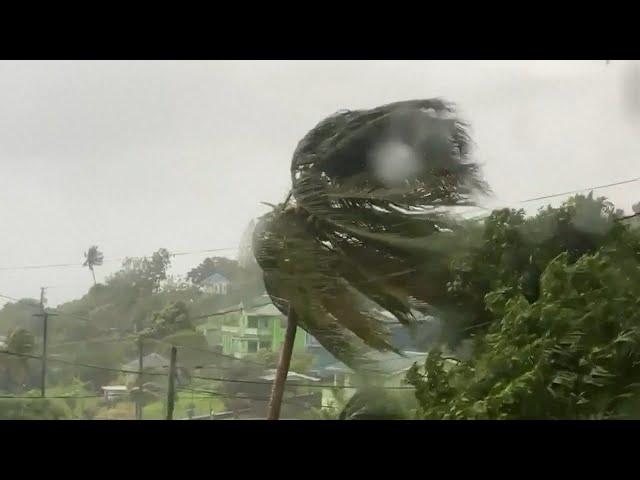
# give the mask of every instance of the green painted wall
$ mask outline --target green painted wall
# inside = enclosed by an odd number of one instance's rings
[[[237,353],[242,354],[248,353],[248,347],[247,340],[256,338],[252,336],[244,339],[242,333],[245,328],[248,328],[248,319],[244,311],[237,314],[230,314],[224,317],[223,325],[239,327],[238,333],[226,332],[220,332],[223,353],[227,355],[232,355]],[[268,332],[265,337],[260,336],[261,341],[271,342],[271,351],[275,352],[279,352],[285,337],[286,327],[282,327],[281,317],[277,316],[254,316],[257,320],[257,327],[259,332]],[[304,351],[306,343],[306,332],[298,327],[294,344],[294,351]]]
[[[280,351],[282,343],[284,342],[286,331],[286,327],[282,327],[280,318],[276,317],[272,317],[271,321],[272,321],[271,327],[272,333],[272,352]],[[294,351],[303,351],[305,348],[306,332],[298,327],[297,329],[294,344]]]

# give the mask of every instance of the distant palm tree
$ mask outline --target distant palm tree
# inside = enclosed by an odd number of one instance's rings
[[[96,282],[94,268],[95,266],[99,266],[103,264],[103,254],[99,251],[97,246],[91,246],[88,251],[84,253],[85,259],[83,265],[89,268],[92,274],[94,285],[96,285]]]

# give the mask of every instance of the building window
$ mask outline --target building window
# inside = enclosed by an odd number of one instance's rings
[[[253,353],[257,352],[257,341],[248,341],[247,344],[247,350],[249,353]]]
[[[248,328],[257,328],[258,326],[258,319],[253,317],[249,317],[248,320]]]
[[[260,342],[260,349],[263,350],[271,350],[272,346],[272,343],[269,341],[264,341]]]

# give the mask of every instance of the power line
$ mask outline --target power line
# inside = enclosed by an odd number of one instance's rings
[[[55,264],[33,265],[9,267],[0,267],[0,271],[23,270],[38,269],[55,268],[78,267],[84,268],[83,263],[78,262],[76,263],[63,263]],[[239,247],[226,247],[221,248],[191,251],[186,251],[173,253],[169,252],[170,257],[216,252],[223,251],[237,250]],[[124,257],[108,258],[103,260],[103,263],[107,263],[127,260],[128,258],[145,259],[151,259],[153,256],[142,256],[138,257],[134,256],[126,256]]]
[[[269,402],[271,397],[257,397],[245,395],[233,395],[220,392],[216,391],[197,389],[186,387],[179,387],[179,390],[190,392],[200,393],[204,393],[210,395],[243,400],[241,399]],[[283,400],[282,403],[308,408],[309,406],[313,406],[308,402],[302,403],[294,402],[290,399]]]
[[[37,269],[50,268],[71,267],[82,266],[82,263],[75,263],[71,264],[60,264],[38,265],[23,266],[15,267],[0,267],[0,271],[17,270],[22,270]]]
[[[53,357],[48,357],[48,360],[71,366],[88,368],[119,373],[134,374],[139,375],[141,372],[137,370],[133,370],[95,365],[79,362],[75,362]],[[271,385],[273,382],[265,380],[261,381],[255,380],[249,380],[191,375],[190,378],[195,379],[213,381],[227,383],[233,383],[265,385]],[[337,386],[330,384],[316,384],[311,383],[307,384],[288,384],[292,387],[310,387],[321,388],[344,389],[356,389],[361,388],[356,386]],[[0,351],[0,354],[33,359],[42,360],[42,356],[6,351]],[[142,375],[163,376],[168,375],[163,372],[153,372],[143,371]],[[396,390],[413,389],[413,387],[405,386],[399,386],[397,387],[381,387],[379,388]],[[252,362],[261,367],[266,367],[266,365]],[[234,357],[230,357],[236,360],[244,360]],[[212,354],[218,352],[208,352]]]
[[[560,197],[561,196],[573,194],[591,190],[597,190],[601,189],[635,182],[640,181],[640,177],[635,178],[612,183],[603,185],[589,187],[577,190],[570,191],[548,195],[536,197],[520,201],[516,203],[527,203],[535,201],[547,199]]]
[[[224,311],[221,311],[203,315],[189,319],[192,320],[198,320],[211,317],[223,315],[235,312],[245,311],[248,309],[243,307],[232,309]],[[269,302],[264,304],[248,307],[249,310],[254,309],[261,308],[269,305],[273,305],[273,302]],[[274,296],[274,298],[287,302],[287,300],[279,298]]]
[[[535,197],[515,202],[519,204],[532,202],[547,199],[593,190],[597,190],[636,182],[640,181],[640,177],[638,177],[607,184],[593,186],[575,190]],[[36,265],[9,267],[0,267],[0,271],[31,269],[53,268],[66,267],[84,267],[83,263],[62,263],[58,264]],[[189,251],[177,252],[173,253],[169,252],[171,257],[195,254],[210,253],[221,251],[237,250],[239,247],[226,247],[211,249]],[[144,256],[138,257],[132,256],[130,257],[121,257],[110,259],[105,259],[104,262],[122,261],[131,258],[149,259],[152,256]],[[484,210],[486,209],[479,207]]]
[[[48,360],[72,366],[76,366],[119,373],[136,374],[140,374],[140,371],[107,367],[76,362],[69,361],[53,357],[48,357]],[[0,354],[33,359],[42,360],[42,356],[33,355],[7,351],[0,351]],[[166,376],[166,373],[156,372],[150,372],[144,371],[143,375]]]
[[[49,348],[57,348],[71,346],[79,344],[100,343],[109,343],[128,342],[134,339],[130,337],[126,337],[124,338],[98,338],[59,343],[57,344],[50,345]]]
[[[270,385],[274,382],[265,380],[264,381],[222,378],[193,375],[189,378],[196,379],[232,383],[252,384],[265,385]],[[294,383],[288,385],[291,387],[302,387],[321,388],[344,389],[352,389],[356,390],[362,387],[358,386],[308,383]],[[414,387],[408,386],[391,386],[385,387],[383,386],[378,388],[396,390],[414,389]]]
[[[46,397],[38,396],[18,396],[4,395],[0,395],[0,399],[25,399],[36,400],[59,399],[74,399],[97,398],[102,398],[104,395],[81,395],[59,396],[44,396]]]
[[[14,297],[9,296],[1,294],[0,293],[0,297],[17,302],[20,301],[20,300]]]
[[[219,352],[212,350],[195,347],[159,340],[160,339],[145,338],[145,341],[149,341],[158,343],[163,344],[169,346],[174,346],[178,348],[182,348],[190,350],[198,351],[222,357],[237,361],[264,367],[265,365],[261,363],[252,361],[245,359],[239,358]]]

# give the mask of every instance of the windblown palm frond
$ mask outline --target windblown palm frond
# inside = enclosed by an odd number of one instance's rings
[[[416,312],[427,313],[433,308],[448,308],[446,297],[449,264],[453,253],[465,247],[468,239],[459,233],[459,223],[451,210],[474,204],[474,195],[487,193],[489,189],[481,177],[478,165],[469,160],[470,142],[465,125],[456,116],[454,107],[440,99],[401,102],[363,111],[342,111],[322,121],[301,140],[294,154],[291,169],[293,183],[290,198],[261,218],[254,233],[254,254],[264,273],[265,285],[276,306],[283,312],[293,309],[301,326],[340,360],[355,368],[365,368],[371,351],[397,351],[389,331],[389,323],[379,313],[380,308],[389,312],[408,329],[416,328]]]
[[[83,266],[88,267],[92,274],[94,284],[96,283],[95,276],[94,267],[99,266],[103,264],[103,254],[99,250],[97,246],[91,246],[88,251],[84,253],[85,260]]]

